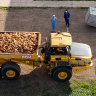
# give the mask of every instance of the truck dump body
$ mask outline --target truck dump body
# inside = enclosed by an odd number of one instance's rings
[[[41,36],[40,32],[0,32],[0,63],[6,62],[8,60],[15,60],[23,62],[25,60],[32,60],[37,58],[38,56],[38,46],[40,45],[41,41]]]
[[[35,52],[36,52],[38,45],[39,34],[38,33],[26,32],[3,32],[1,33],[0,34],[0,53],[21,53],[25,54],[23,53],[31,54]]]

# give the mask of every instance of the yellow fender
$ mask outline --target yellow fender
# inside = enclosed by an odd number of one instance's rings
[[[90,69],[91,66],[92,68],[93,63],[91,63],[91,65],[79,67],[72,67],[73,72],[76,73],[84,71]]]

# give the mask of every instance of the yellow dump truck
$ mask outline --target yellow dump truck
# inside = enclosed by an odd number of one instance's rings
[[[40,32],[1,32],[0,39],[0,62],[1,72],[2,78],[11,80],[13,79],[17,79],[20,75],[20,68],[18,64],[26,64],[31,65],[35,67],[45,66],[49,71],[50,75],[54,78],[53,79],[60,81],[67,81],[71,78],[72,74],[72,71],[76,73],[83,71],[88,69],[93,65],[91,59],[92,57],[91,50],[90,46],[85,44],[72,42],[72,38],[71,34],[66,32],[50,33],[49,40],[47,40],[43,43],[41,45],[41,36]],[[37,37],[35,39],[34,37],[36,37],[32,34],[36,34]],[[34,44],[35,40],[37,42]],[[4,45],[8,44],[7,45],[7,46]],[[13,38],[14,38],[16,39],[12,39]],[[10,41],[11,38],[12,40]],[[5,42],[4,44],[2,43]],[[32,50],[34,51],[29,51]],[[34,36],[32,37],[30,36]],[[40,56],[39,54],[40,52]],[[7,43],[8,42],[10,43]]]

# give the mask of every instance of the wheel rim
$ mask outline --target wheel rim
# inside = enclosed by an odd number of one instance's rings
[[[15,75],[15,71],[11,70],[9,70],[6,72],[6,76],[9,77],[15,77],[16,73]]]
[[[66,79],[68,76],[66,72],[61,72],[58,74],[58,78],[61,79]]]

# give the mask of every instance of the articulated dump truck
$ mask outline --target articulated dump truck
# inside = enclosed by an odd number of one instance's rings
[[[2,78],[10,80],[17,79],[20,75],[20,68],[18,64],[27,64],[35,67],[36,68],[40,68],[38,67],[45,66],[49,71],[49,73],[54,80],[61,81],[68,81],[72,76],[72,71],[76,73],[89,69],[93,64],[91,60],[92,57],[91,50],[90,46],[86,44],[80,43],[72,42],[72,38],[71,34],[66,32],[50,33],[49,40],[47,40],[41,44],[41,33],[39,32],[0,32],[0,68],[1,70],[0,74],[2,77]]]

